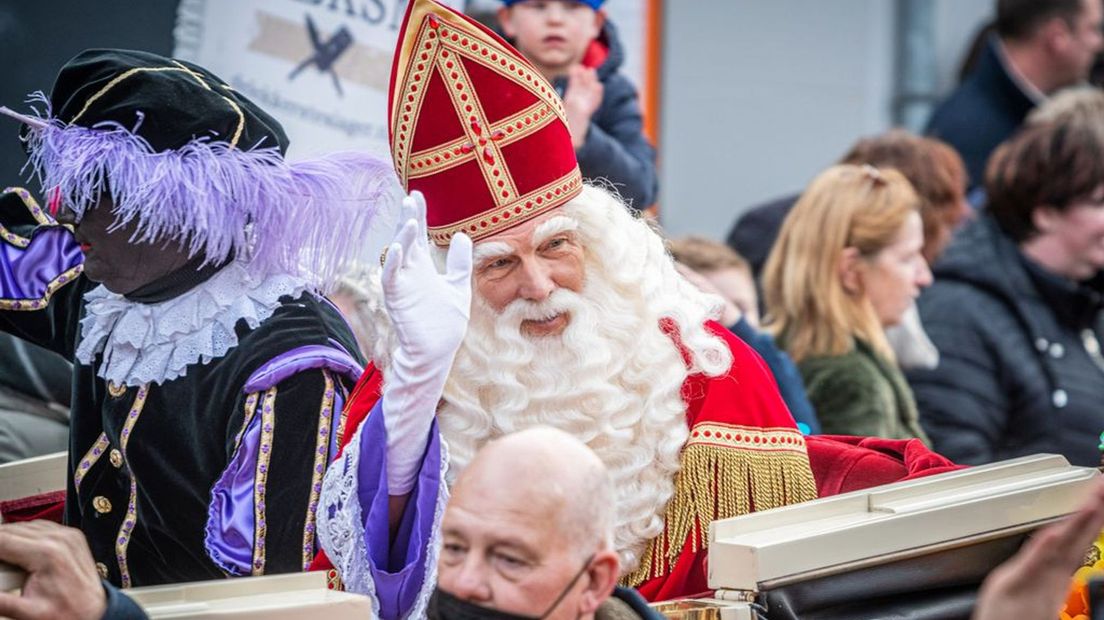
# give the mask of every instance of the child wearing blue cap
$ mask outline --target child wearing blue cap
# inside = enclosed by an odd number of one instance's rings
[[[515,46],[556,88],[563,100],[580,170],[585,179],[604,179],[612,183],[627,204],[638,211],[655,203],[657,189],[655,150],[642,133],[642,118],[636,90],[630,81],[619,72],[624,56],[613,25],[601,8],[604,0],[505,0],[498,12],[498,20],[503,32]]]

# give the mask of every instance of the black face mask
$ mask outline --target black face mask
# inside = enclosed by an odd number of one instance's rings
[[[539,616],[531,616],[515,614],[485,607],[459,598],[443,590],[438,585],[435,589],[428,606],[427,617],[432,620],[540,620],[550,615],[562,601],[577,581],[586,571],[593,558],[593,554],[584,564],[546,611]]]

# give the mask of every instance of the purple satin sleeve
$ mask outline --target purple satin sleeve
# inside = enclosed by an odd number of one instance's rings
[[[260,424],[261,416],[258,410],[250,419],[232,459],[212,488],[205,534],[205,548],[216,565],[230,575],[252,575],[255,524],[254,493],[257,462],[261,431]],[[251,374],[243,388],[243,393],[248,394],[263,392],[302,372],[318,369],[325,369],[355,381],[363,371],[350,354],[332,345],[307,345],[283,353],[264,364]],[[335,421],[343,408],[342,390],[336,389],[330,429],[336,429]],[[331,454],[336,451],[336,431],[331,436]]]
[[[249,376],[242,391],[246,393],[262,392],[299,373],[307,370],[323,368],[344,376],[355,383],[363,372],[363,367],[347,352],[331,339],[331,345],[307,345],[296,348],[281,354],[264,364]]]
[[[441,479],[441,447],[436,421],[431,426],[430,439],[414,489],[409,498],[394,540],[389,545],[389,496],[387,492],[386,453],[386,433],[381,399],[369,413],[360,436],[361,446],[358,472],[358,497],[364,521],[365,538],[382,619],[403,617],[415,603],[426,576],[430,541],[433,530]]]
[[[229,575],[242,576],[252,575],[252,569],[255,526],[254,499],[254,485],[256,473],[256,462],[260,443],[262,414],[259,410],[262,405],[259,401],[256,412],[251,416],[234,457],[212,488],[208,519],[205,531],[205,547],[208,555],[217,566]]]
[[[61,274],[83,263],[84,257],[68,229],[58,226],[49,226],[36,229],[29,246],[22,248],[0,242],[0,298],[8,300],[43,300],[53,291],[47,289],[57,279],[57,285],[65,285],[70,278]]]

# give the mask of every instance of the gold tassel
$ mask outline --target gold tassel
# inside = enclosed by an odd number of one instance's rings
[[[675,480],[675,493],[666,506],[664,531],[647,545],[639,566],[621,579],[622,585],[634,587],[650,579],[668,574],[687,543],[695,552],[708,546],[707,527],[713,521],[748,514],[753,508],[758,511],[815,499],[817,495],[815,481],[803,446],[792,450],[759,450],[720,446],[713,443],[697,443],[692,439],[681,455],[680,468]]]

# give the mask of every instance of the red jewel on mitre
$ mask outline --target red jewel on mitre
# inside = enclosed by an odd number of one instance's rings
[[[407,191],[419,190],[426,196],[428,233],[437,245],[447,245],[454,232],[463,231],[475,241],[519,224],[570,200],[582,190],[582,183],[561,99],[542,75],[511,46],[477,22],[431,0],[411,0],[399,36],[392,69],[389,108],[391,150],[397,173]]]

